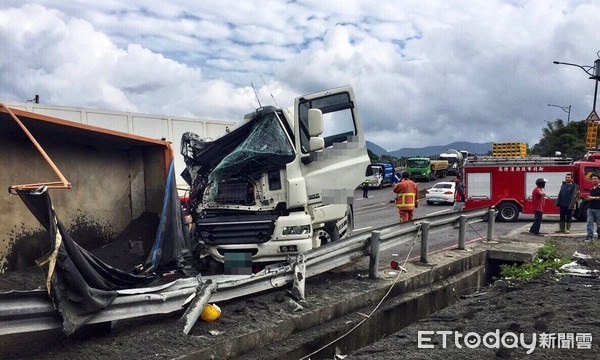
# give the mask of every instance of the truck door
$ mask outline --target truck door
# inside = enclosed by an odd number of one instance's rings
[[[315,218],[315,223],[320,220],[327,221],[338,218],[340,210],[344,215],[348,204],[353,202],[353,191],[364,181],[365,169],[370,162],[367,152],[361,123],[352,88],[348,86],[299,97],[295,101],[294,113],[295,123],[295,140],[300,158],[299,169],[305,183],[308,200],[309,211]],[[323,139],[324,148],[315,150],[311,148],[311,135],[315,138],[314,129],[310,124],[309,109],[319,109],[322,114],[322,133],[317,136]],[[292,164],[288,164],[288,173],[293,172]],[[322,205],[328,205],[317,211],[312,211]],[[338,204],[343,206],[329,206]]]

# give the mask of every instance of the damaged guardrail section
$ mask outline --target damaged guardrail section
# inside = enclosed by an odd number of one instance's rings
[[[322,246],[307,252],[290,261],[268,266],[260,272],[252,275],[229,275],[199,276],[180,279],[160,286],[154,287],[118,290],[118,295],[112,303],[92,316],[85,324],[95,324],[155,314],[162,314],[180,311],[189,304],[196,303],[195,309],[209,302],[219,302],[237,298],[284,286],[296,281],[296,287],[301,286],[301,290],[296,289],[296,296],[303,296],[303,282],[306,277],[317,275],[369,255],[371,247],[370,243],[373,233],[364,233]],[[0,336],[4,335],[63,328],[62,319],[45,290],[11,291],[0,294]],[[467,221],[471,223],[488,221],[488,238],[493,235],[494,210],[483,208],[454,213],[438,215],[398,224],[372,229],[379,237],[379,251],[389,249],[422,235],[422,224],[428,222],[429,231],[448,229],[458,227],[459,235]],[[184,332],[190,330],[198,316],[189,309],[182,319],[184,323]]]

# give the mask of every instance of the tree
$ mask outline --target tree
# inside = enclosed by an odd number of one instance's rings
[[[586,121],[574,121],[565,125],[562,119],[558,119],[552,122],[547,122],[547,126],[542,131],[543,136],[539,143],[534,145],[531,149],[531,153],[543,156],[555,156],[556,151],[560,151],[562,155],[576,160],[581,159],[586,152],[585,145],[586,128],[587,126]]]
[[[385,155],[385,154],[381,156],[380,159],[381,162],[390,162],[394,164],[396,163],[397,159],[394,157],[390,155]]]
[[[370,149],[367,149],[369,158],[370,158],[371,162],[378,162],[379,160],[379,156],[371,151]]]

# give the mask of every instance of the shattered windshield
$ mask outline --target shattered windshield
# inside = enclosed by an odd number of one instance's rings
[[[274,112],[270,112],[259,117],[253,123],[252,128],[247,137],[217,165],[208,177],[210,189],[209,199],[214,200],[218,190],[218,184],[232,177],[252,174],[280,168],[294,159],[294,150],[288,139],[288,136]]]

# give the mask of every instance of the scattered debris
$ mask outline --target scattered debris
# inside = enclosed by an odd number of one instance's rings
[[[370,318],[370,316],[366,314],[360,312],[356,312],[357,314],[362,316],[366,318]]]
[[[336,360],[340,359],[341,360],[346,358],[348,356],[346,355],[341,354],[341,350],[336,345],[335,351],[334,360]]]
[[[292,299],[289,299],[288,303],[289,303],[293,312],[296,312],[304,310],[304,307],[297,302]]]
[[[575,259],[588,260],[593,258],[592,256],[580,253],[577,251],[575,251],[572,257]]]
[[[486,294],[486,292],[477,292],[479,293],[470,294],[460,295],[460,297],[464,299],[467,298],[472,298],[481,296]]]
[[[564,274],[574,276],[579,276],[586,277],[595,278],[600,276],[600,271],[591,268],[586,266],[588,261],[592,259],[592,257],[588,255],[575,251],[572,257],[576,260],[566,264],[565,264],[559,268]]]

